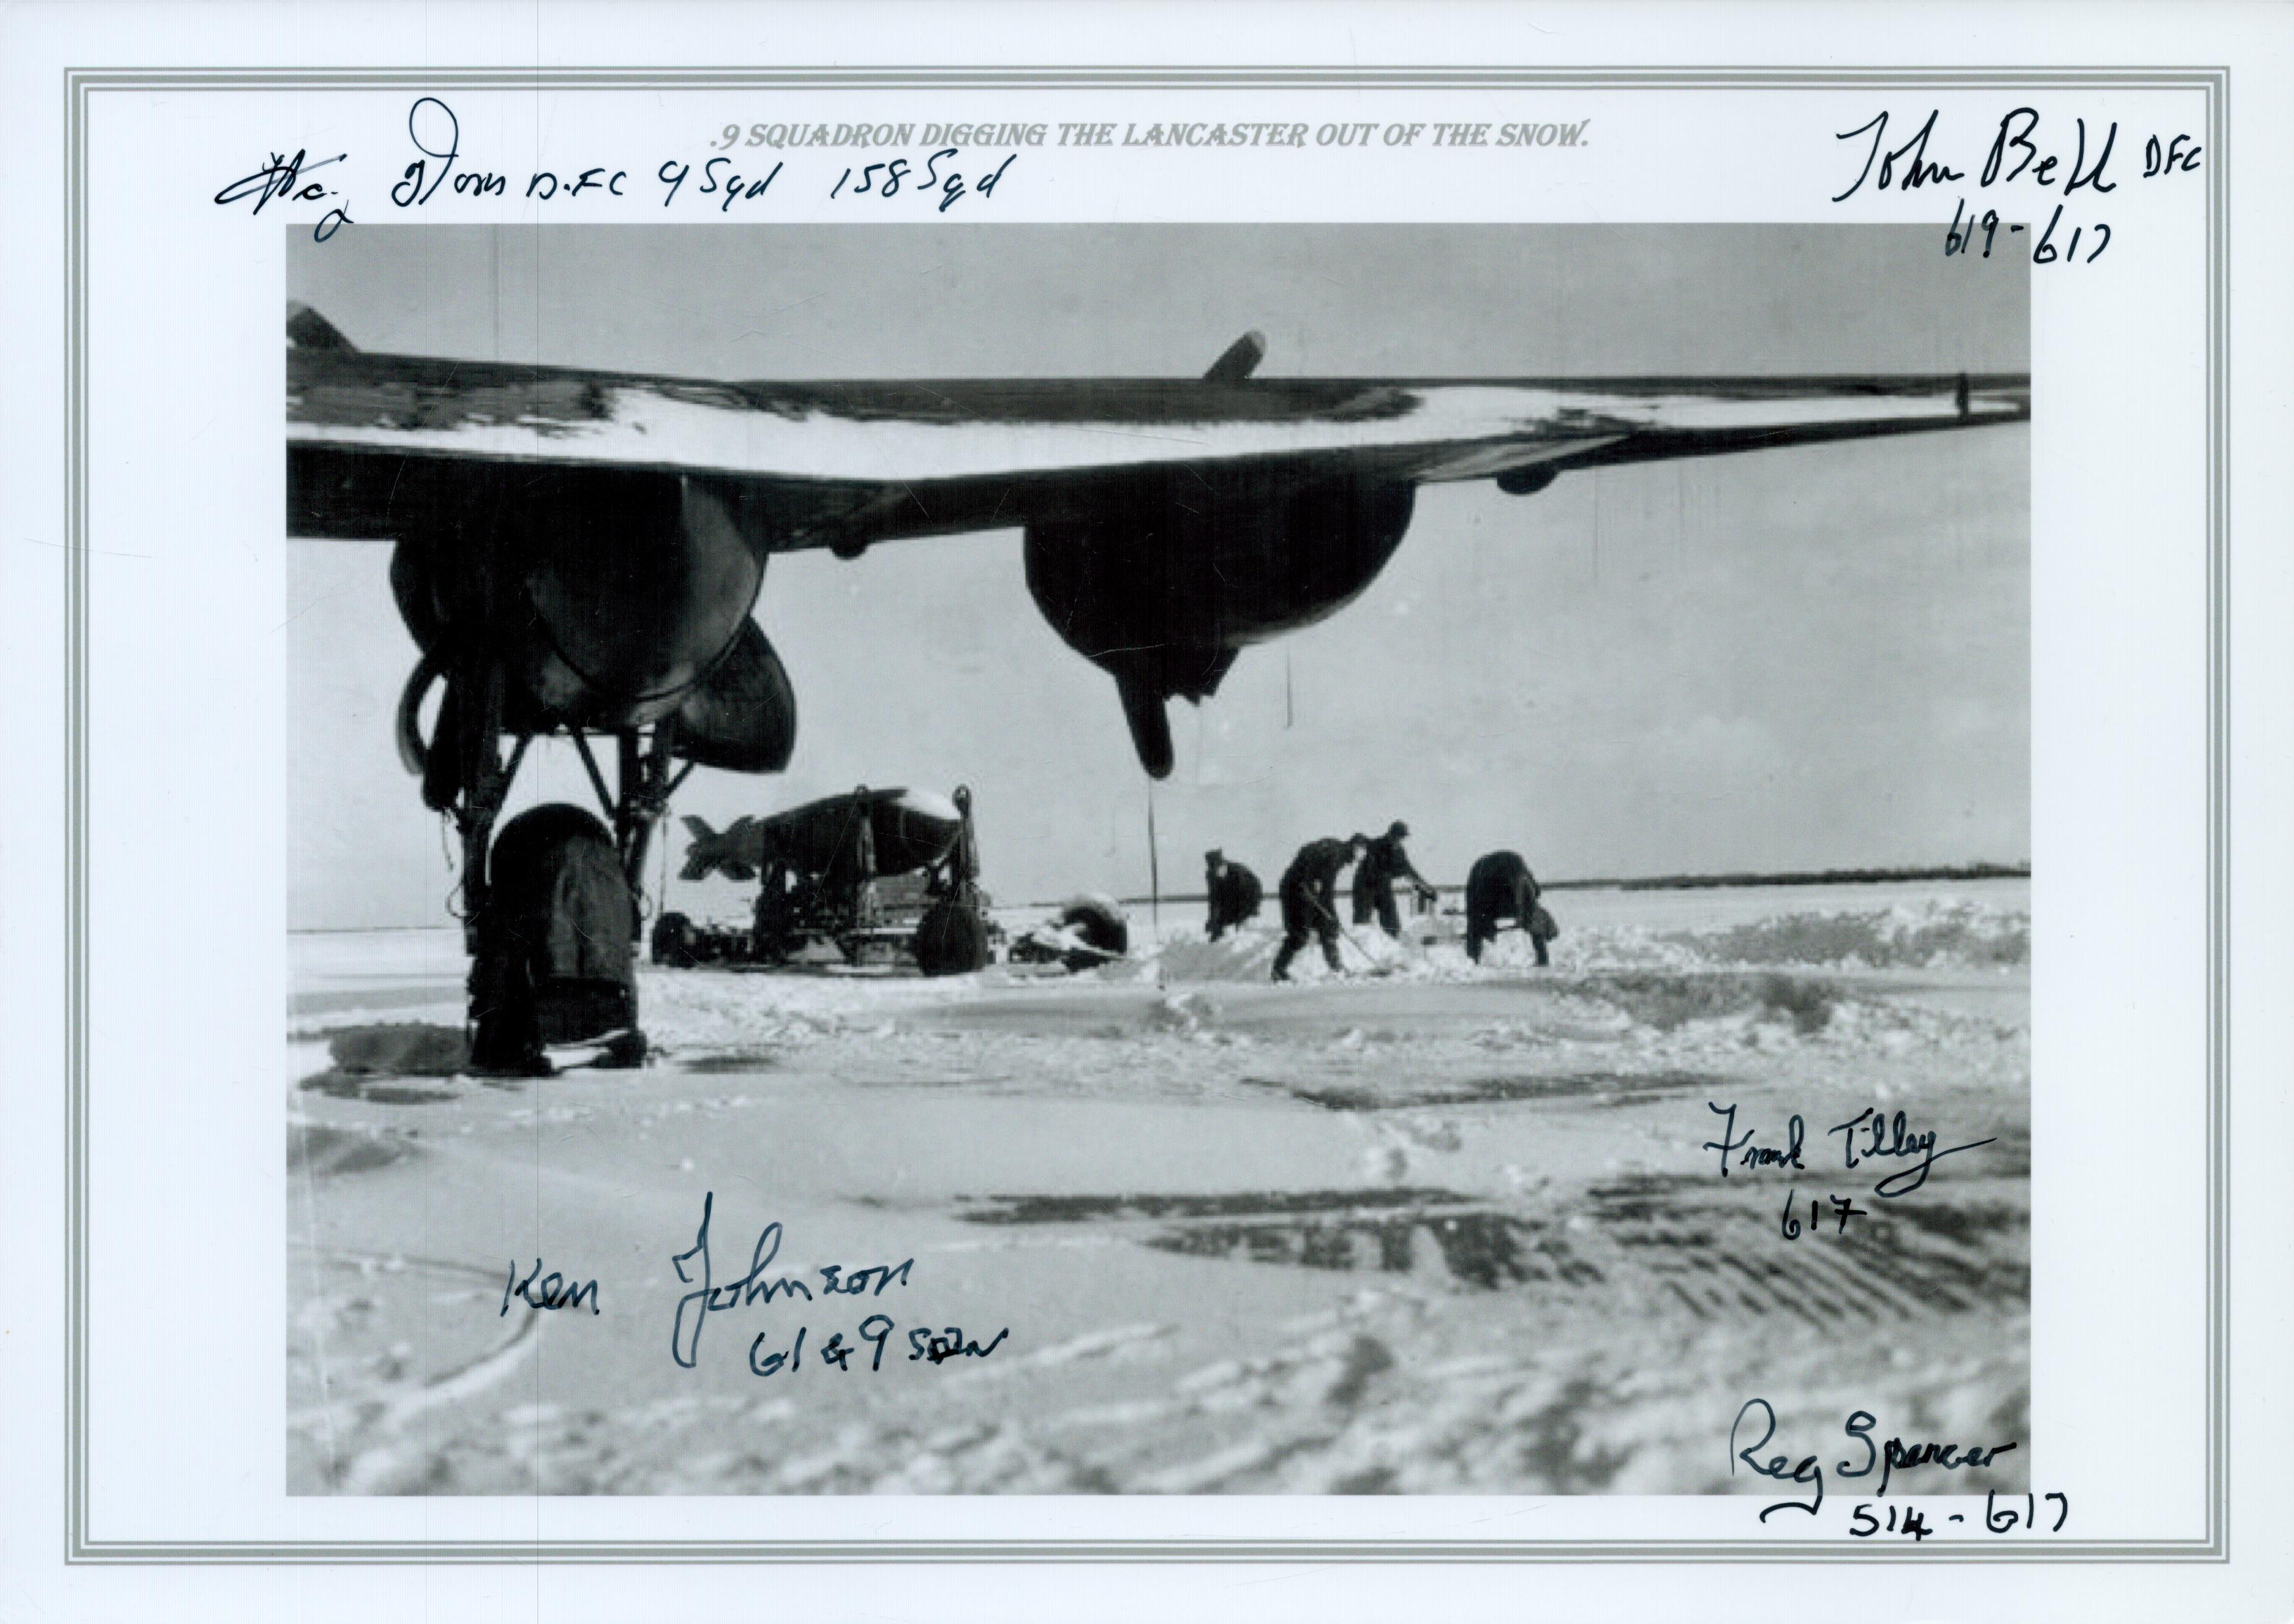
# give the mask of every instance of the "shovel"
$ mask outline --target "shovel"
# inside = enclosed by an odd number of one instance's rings
[[[1308,899],[1322,916],[1329,921],[1344,938],[1366,962],[1367,968],[1363,973],[1372,977],[1387,977],[1395,973],[1398,966],[1383,962],[1371,954],[1362,942],[1334,913],[1323,907],[1319,899],[1310,896]]]

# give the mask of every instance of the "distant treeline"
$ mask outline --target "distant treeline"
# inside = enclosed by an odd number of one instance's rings
[[[1786,873],[1743,873],[1623,878],[1600,877],[1541,881],[1543,889],[1551,891],[1605,889],[1631,891],[1794,886],[1843,885],[1924,881],[1965,881],[1997,879],[2030,879],[2031,865],[1984,863],[1945,866],[1839,869]],[[1160,900],[1178,904],[1207,902],[1205,892],[1167,893]],[[1126,905],[1148,905],[1153,900],[1144,895],[1119,898]],[[1444,894],[1460,894],[1464,887],[1460,884],[1436,886]]]

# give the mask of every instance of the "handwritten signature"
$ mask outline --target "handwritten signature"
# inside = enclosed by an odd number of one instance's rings
[[[1826,1137],[1841,1137],[1846,1170],[1853,1171],[1868,1161],[1917,1158],[1914,1165],[1888,1174],[1875,1184],[1874,1193],[1883,1199],[1904,1196],[1923,1187],[1938,1160],[1996,1141],[1996,1136],[1939,1149],[1937,1130],[1914,1131],[1904,1110],[1889,1115],[1869,1106],[1854,1116],[1826,1130]],[[1797,1113],[1789,1119],[1784,1145],[1755,1145],[1756,1131],[1748,1126],[1740,1136],[1736,1131],[1737,1106],[1708,1102],[1708,1109],[1724,1119],[1720,1139],[1704,1142],[1700,1149],[1718,1152],[1720,1174],[1726,1179],[1733,1165],[1738,1168],[1784,1167],[1806,1171],[1802,1154],[1805,1139],[1804,1121]]]
[[[1883,1445],[1872,1436],[1878,1421],[1871,1411],[1858,1409],[1846,1417],[1844,1433],[1865,1451],[1862,1463],[1844,1459],[1834,1464],[1834,1474],[1843,1480],[1859,1481],[1879,1474],[1878,1497],[1886,1495],[1895,1473],[1933,1466],[1947,1472],[1988,1468],[1999,1456],[2018,1449],[2015,1441],[1981,1446],[1889,1437]],[[1777,1417],[1766,1400],[1753,1397],[1740,1407],[1729,1437],[1730,1475],[1736,1475],[1740,1463],[1758,1476],[1811,1488],[1810,1498],[1780,1500],[1763,1508],[1759,1516],[1763,1524],[1774,1512],[1789,1510],[1818,1514],[1825,1498],[1825,1472],[1816,1453],[1794,1458],[1787,1452],[1761,1459],[1760,1455],[1775,1436]],[[1738,1440],[1755,1411],[1761,1435],[1739,1448]]]
[[[585,1282],[570,1281],[560,1271],[552,1271],[545,1277],[541,1275],[542,1263],[539,1256],[523,1280],[518,1278],[519,1263],[515,1260],[510,1261],[500,1316],[508,1314],[513,1298],[525,1302],[534,1310],[551,1311],[579,1308],[586,1302],[593,1316],[600,1312],[598,1282],[593,1279]]]
[[[802,1277],[768,1274],[783,1240],[783,1226],[777,1220],[766,1224],[758,1235],[745,1273],[721,1285],[714,1281],[710,1238],[714,1193],[705,1192],[702,1216],[691,1247],[671,1258],[679,1280],[696,1287],[678,1299],[672,1325],[671,1351],[678,1365],[691,1368],[697,1360],[699,1339],[708,1314],[745,1308],[761,1302],[769,1305],[778,1296],[814,1301],[815,1290]],[[896,1264],[874,1264],[858,1270],[834,1264],[818,1267],[820,1295],[881,1296],[891,1285],[907,1286],[915,1261],[912,1257]]]
[[[514,174],[474,163],[464,152],[459,118],[443,98],[424,94],[411,104],[405,126],[412,153],[388,190],[389,201],[399,210],[422,210],[438,198],[507,199],[515,183]],[[858,173],[847,166],[823,195],[826,199],[914,199],[942,214],[965,198],[990,199],[1017,158],[1015,151],[990,168],[986,158],[964,170],[951,166],[964,149],[950,144],[924,155],[919,166],[904,157],[866,166]],[[313,171],[348,163],[347,152],[313,160],[305,149],[271,151],[264,164],[219,189],[213,200],[219,206],[250,204],[250,215],[281,199],[300,204],[335,200],[313,230],[314,240],[324,242],[352,220],[347,189],[332,183],[342,172],[313,180]],[[665,209],[684,195],[723,214],[767,196],[782,177],[785,163],[776,161],[762,174],[744,174],[724,155],[694,162],[673,155],[651,171]],[[531,202],[631,198],[643,183],[632,169],[606,163],[533,168],[519,198]]]
[[[297,149],[291,158],[275,150],[270,153],[268,162],[249,175],[225,185],[215,195],[214,202],[221,207],[252,199],[251,215],[259,215],[267,204],[282,197],[300,202],[318,201],[338,194],[334,189],[305,178],[312,171],[345,162],[347,153],[312,161],[305,149]],[[326,241],[342,224],[351,223],[346,203],[326,212],[313,231],[317,240]]]
[[[2070,119],[2074,133],[2066,145],[2060,117],[2042,134],[2042,115],[2031,106],[2018,106],[1999,118],[1973,184],[1979,192],[2021,184],[2054,192],[2059,199],[2045,226],[2030,240],[2031,264],[2092,264],[2111,244],[2112,230],[2109,221],[2074,222],[2066,243],[2054,240],[2066,208],[2083,190],[2096,200],[2117,191],[2121,183],[2106,178],[2121,128],[2116,119],[2092,131],[2084,117]],[[1840,142],[1861,142],[1868,134],[1856,177],[1831,200],[1839,204],[1863,190],[1909,191],[1927,187],[1951,187],[1969,182],[1969,171],[1930,152],[1931,142],[1944,149],[1938,129],[1940,110],[1932,110],[1908,139],[1889,145],[1890,114],[1883,110],[1854,129],[1835,133]],[[1973,214],[1966,191],[1961,191],[1943,241],[1945,256],[1966,256],[1981,231],[1981,259],[1990,259],[2003,226],[2010,238],[2027,231],[2024,223],[2003,222],[1997,207]],[[2146,137],[2139,179],[2151,180],[2197,174],[2205,148],[2186,132]],[[2085,259],[2077,258],[2080,240],[2091,229],[2094,238]]]

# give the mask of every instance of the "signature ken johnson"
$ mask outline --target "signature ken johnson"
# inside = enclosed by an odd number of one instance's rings
[[[783,1244],[783,1225],[776,1220],[761,1230],[745,1272],[729,1282],[717,1281],[710,1246],[714,1191],[706,1193],[693,1246],[671,1258],[679,1282],[694,1287],[678,1300],[671,1329],[671,1355],[679,1368],[693,1368],[697,1363],[701,1334],[709,1316],[764,1303],[882,1297],[889,1287],[908,1286],[915,1259],[857,1267],[823,1263],[810,1271],[818,1280],[769,1272]],[[885,1351],[898,1325],[890,1315],[872,1313],[859,1324],[857,1341],[848,1344],[841,1329],[814,1349],[813,1368],[881,1372]],[[908,1361],[938,1367],[953,1359],[986,1359],[1011,1335],[1007,1326],[984,1344],[958,1327],[916,1326],[907,1331]],[[800,1326],[790,1349],[767,1352],[767,1333],[758,1332],[748,1350],[748,1368],[760,1377],[805,1368],[804,1344],[810,1326]],[[864,1367],[850,1363],[864,1344],[874,1352]]]

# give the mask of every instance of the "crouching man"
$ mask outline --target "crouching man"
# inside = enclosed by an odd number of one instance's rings
[[[1207,938],[1214,942],[1257,914],[1263,901],[1263,888],[1256,873],[1245,865],[1227,861],[1219,849],[1206,853],[1206,883],[1208,904]]]
[[[1501,920],[1510,920],[1531,937],[1538,966],[1549,965],[1548,942],[1558,935],[1558,926],[1539,900],[1542,891],[1522,857],[1509,850],[1491,853],[1476,861],[1469,872],[1466,886],[1467,947],[1470,959],[1478,963],[1485,946],[1496,936]]]

